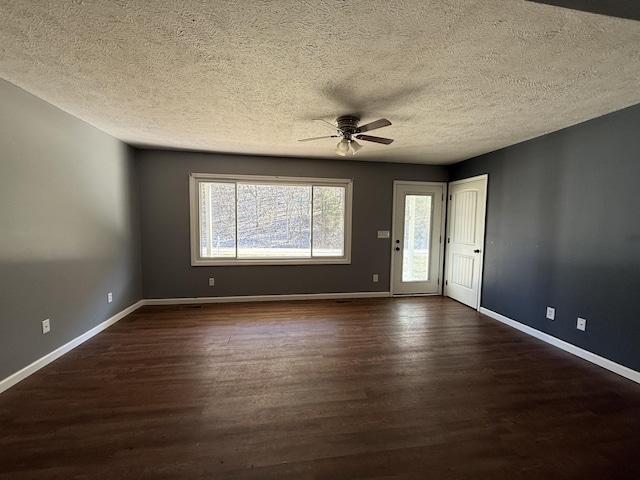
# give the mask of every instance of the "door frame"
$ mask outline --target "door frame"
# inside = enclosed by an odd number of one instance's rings
[[[484,213],[482,229],[482,241],[481,252],[479,262],[479,275],[478,282],[477,305],[476,311],[481,311],[482,285],[483,279],[484,261],[486,241],[486,224],[488,197],[488,173],[451,182],[446,185],[457,185],[476,181],[480,180],[484,180],[485,184],[485,194]],[[447,194],[447,202],[446,215],[447,223],[445,233],[445,238],[449,238],[450,234],[451,216],[451,202]],[[443,278],[443,295],[447,296],[444,285],[448,279],[446,276],[449,273],[447,264]],[[446,256],[444,259],[446,263]]]
[[[440,221],[439,255],[438,276],[438,292],[426,294],[402,294],[402,296],[416,296],[439,295],[443,295],[444,275],[444,240],[447,211],[448,202],[446,201],[448,197],[448,186],[447,182],[427,182],[413,181],[393,180],[393,186],[392,209],[391,239],[395,238],[396,212],[397,185],[406,185],[425,186],[423,187],[435,186],[442,187],[443,191],[442,206],[442,213]],[[390,291],[392,297],[400,294],[394,293],[394,269],[395,265],[394,244],[392,239],[390,248],[391,256],[390,283]]]

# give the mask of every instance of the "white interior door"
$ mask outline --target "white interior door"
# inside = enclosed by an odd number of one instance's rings
[[[487,184],[487,175],[481,176],[450,183],[449,192],[447,238],[444,294],[477,310],[480,305],[480,299],[484,245],[484,240]]]
[[[444,217],[443,203],[446,185],[441,183],[401,182],[394,182],[394,213],[392,241],[392,272],[391,287],[393,295],[422,294],[441,294],[442,262],[443,247],[441,233],[443,229]]]

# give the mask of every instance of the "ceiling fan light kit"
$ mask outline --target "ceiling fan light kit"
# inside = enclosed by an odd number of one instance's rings
[[[353,155],[355,155],[363,146],[356,141],[354,140],[353,139],[350,143],[350,145]]]
[[[336,148],[336,152],[338,155],[345,156],[346,154],[349,150],[349,145],[350,141],[345,138],[344,138],[337,144]]]
[[[344,157],[349,151],[354,155],[364,147],[355,140],[357,139],[387,145],[391,144],[394,140],[388,138],[365,135],[361,134],[365,132],[391,125],[390,121],[386,119],[380,119],[358,127],[360,119],[354,116],[342,116],[337,118],[335,124],[326,121],[322,119],[315,119],[313,120],[335,129],[337,134],[327,136],[302,139],[298,141],[307,141],[328,138],[334,138],[343,137],[338,143],[335,150],[336,154]]]

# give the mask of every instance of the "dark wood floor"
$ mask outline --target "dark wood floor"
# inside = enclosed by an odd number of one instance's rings
[[[202,307],[144,307],[14,387],[0,395],[0,479],[332,479],[640,479],[640,386],[527,336],[446,298],[417,298],[206,305]]]

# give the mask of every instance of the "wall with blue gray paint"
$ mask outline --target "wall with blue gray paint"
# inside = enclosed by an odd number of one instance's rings
[[[482,298],[483,307],[633,369],[640,369],[640,107],[635,106],[545,136],[453,165],[450,169],[451,181],[486,173],[489,177],[485,256]],[[578,316],[588,319],[585,333],[575,329]],[[546,306],[556,307],[556,320],[545,319]]]
[[[446,182],[447,176],[446,167],[435,166],[331,160],[262,157],[188,152],[143,150],[136,153],[140,175],[144,298],[202,297],[365,292],[388,292],[391,256],[390,239],[377,239],[377,230],[391,230],[393,180],[404,180]],[[191,266],[189,235],[189,172],[200,173],[335,178],[353,179],[352,261],[350,265],[218,266]],[[215,287],[208,286],[208,277],[215,277]],[[379,276],[379,283],[372,283],[372,277],[376,272]]]
[[[0,80],[0,234],[0,381],[72,340],[141,299],[141,270],[138,213],[134,152],[125,144],[5,81]],[[44,336],[41,332],[41,321],[49,318],[52,330]],[[107,303],[107,292],[113,292],[113,303]]]

